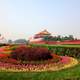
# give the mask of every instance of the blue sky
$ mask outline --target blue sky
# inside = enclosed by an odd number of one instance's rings
[[[44,29],[46,29],[54,35],[67,35],[71,34],[75,36],[76,37],[80,38],[80,0],[0,0],[0,33],[6,37],[7,39],[11,39],[26,38],[26,39],[30,36],[31,36],[36,33],[43,30]]]

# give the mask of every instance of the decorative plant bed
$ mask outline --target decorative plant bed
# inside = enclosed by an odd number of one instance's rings
[[[15,72],[35,72],[50,71],[57,71],[59,70],[68,68],[74,66],[78,64],[78,61],[75,59],[71,57],[65,56],[59,56],[53,53],[51,53],[53,52],[48,50],[48,49],[40,47],[32,47],[20,46],[13,50],[12,51],[10,54],[0,54],[0,71]]]
[[[61,61],[57,62],[58,63],[54,63],[50,62],[52,63],[40,64],[25,64],[27,65],[23,64],[16,64],[6,63],[0,62],[0,70],[2,71],[6,71],[9,72],[7,71],[16,72],[30,72],[28,71],[32,72],[36,72],[49,71],[58,71],[59,70],[68,68],[74,66],[78,64],[78,61],[75,59],[71,57],[69,57],[63,56]],[[66,59],[66,60],[65,61],[65,59]]]

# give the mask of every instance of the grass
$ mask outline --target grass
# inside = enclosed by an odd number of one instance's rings
[[[76,48],[80,48],[80,45],[53,45],[55,46],[66,47],[71,47]]]
[[[80,80],[80,64],[79,64],[74,67],[67,69],[59,71],[53,72],[52,71],[50,72],[51,71],[47,72],[0,72],[0,80]]]
[[[55,47],[67,47],[71,48],[69,47],[74,48],[80,48],[80,45],[74,45],[76,44],[70,45],[67,44],[63,45],[59,45],[61,44],[56,45],[52,45],[44,44],[30,44],[33,46],[41,46],[46,47],[50,46]]]

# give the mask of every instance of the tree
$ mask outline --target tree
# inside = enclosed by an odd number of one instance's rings
[[[74,39],[73,35],[69,35],[69,40],[74,40]]]
[[[27,44],[27,41],[24,39],[18,39],[13,42],[16,44]]]
[[[10,45],[13,41],[12,40],[8,40],[8,42]]]

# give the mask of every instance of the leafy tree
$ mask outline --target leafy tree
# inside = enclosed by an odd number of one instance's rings
[[[24,39],[18,39],[13,42],[16,44],[27,44],[27,41]]]
[[[74,40],[74,39],[73,35],[69,35],[69,40]]]
[[[62,37],[59,35],[57,36],[52,37],[54,36],[46,36],[42,39],[45,41],[60,41],[71,40],[75,40],[73,36],[73,35],[66,36]]]

